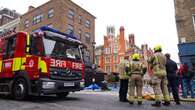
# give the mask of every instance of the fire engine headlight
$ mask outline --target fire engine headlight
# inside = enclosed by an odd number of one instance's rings
[[[84,82],[80,82],[80,86],[83,87],[84,87]]]
[[[51,89],[55,88],[55,82],[42,82],[42,88],[45,89]]]
[[[80,82],[80,87],[83,87],[84,89],[85,85],[85,84],[83,80],[81,81]]]

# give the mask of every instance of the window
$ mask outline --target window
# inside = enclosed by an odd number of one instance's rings
[[[78,19],[79,24],[82,24],[82,16],[80,15],[79,14]]]
[[[118,65],[115,65],[114,68],[115,68],[115,72],[118,72]]]
[[[86,62],[90,62],[90,54],[89,50],[84,49],[84,61]]]
[[[14,57],[14,53],[16,44],[16,38],[14,35],[13,37],[10,37],[9,41],[8,39],[8,43],[6,51],[6,58],[13,58]]]
[[[77,38],[81,40],[82,35],[82,31],[83,30],[79,29],[78,36],[80,38]]]
[[[29,20],[25,20],[24,25],[25,28],[28,28],[29,26],[29,22],[30,24]]]
[[[48,14],[48,18],[50,18],[54,16],[54,9],[52,7],[50,10],[49,8]]]
[[[124,57],[120,57],[120,62],[123,61]]]
[[[42,41],[43,43],[42,38],[43,37],[30,37],[30,43],[31,41],[30,46],[30,54],[35,55],[43,55],[44,54],[44,50],[43,46],[44,48]]]
[[[106,56],[108,57],[105,57],[105,63],[110,63],[110,57]]]
[[[90,43],[90,33],[86,32],[85,35],[85,41],[86,43]]]
[[[73,25],[69,24],[67,26],[67,33],[69,34],[73,34],[74,30],[74,29]]]
[[[195,14],[193,14],[192,17],[194,29],[195,32]]]
[[[185,43],[186,42],[186,38],[185,37],[181,37],[180,40],[181,43]]]
[[[107,34],[110,36],[114,36],[115,31],[113,26],[109,27],[107,27]]]
[[[118,46],[114,46],[114,53],[118,53]]]
[[[81,55],[78,46],[70,45],[70,44],[66,42],[62,42],[58,40],[54,40],[50,38],[45,37],[43,38],[43,42],[45,49],[44,47],[45,53],[45,54],[49,56],[54,57],[66,58],[75,60],[75,59],[77,60],[81,60]]]
[[[7,47],[8,39],[1,39],[2,41],[0,45],[0,54],[2,54],[3,58],[6,58],[6,54],[7,50],[6,51]]]
[[[118,56],[116,55],[114,55],[114,62],[117,63],[118,61]]]
[[[10,16],[14,17],[14,13],[10,11]]]
[[[99,56],[96,56],[95,60],[95,64],[99,65],[99,60],[100,60]]]
[[[192,0],[192,6],[194,6],[195,4],[195,0]],[[175,0],[173,1],[175,2]],[[175,3],[175,4],[176,4],[177,3]]]
[[[105,51],[104,49],[105,54],[110,54],[111,53],[111,49],[109,48],[105,48]]]
[[[42,14],[35,16],[33,19],[33,24],[37,24],[43,20],[43,14]]]
[[[86,20],[85,25],[86,28],[90,28],[90,21],[88,20]]]
[[[74,19],[75,13],[73,9],[69,9],[68,14],[68,18],[72,20]]]
[[[101,49],[97,49],[99,50],[95,50],[95,55],[101,55],[102,53]]]
[[[111,67],[109,66],[105,66],[105,71],[107,72],[111,72]]]

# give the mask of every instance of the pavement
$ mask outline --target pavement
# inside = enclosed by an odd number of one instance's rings
[[[96,94],[107,95],[108,94],[114,96],[118,96],[118,90],[117,89],[113,89],[110,91],[102,91],[98,89],[99,90],[85,90],[80,92],[80,93],[87,94]],[[184,102],[195,102],[195,98],[187,97],[189,98],[184,98],[180,97],[180,100]],[[154,96],[153,93],[147,95],[150,96],[152,99],[149,100],[154,100]],[[173,102],[173,97],[171,94],[171,99]]]
[[[118,99],[118,92],[112,91],[99,91],[86,90],[78,92],[72,93],[66,98],[58,98],[54,95],[49,96],[33,97],[29,97],[29,99],[25,101],[14,101],[16,100],[6,98],[1,96],[0,99],[0,110],[158,110],[171,110],[175,109],[180,110],[194,110],[195,108],[195,103],[193,102],[184,102],[183,101],[181,105],[175,105],[175,103],[171,101],[171,105],[172,106],[168,107],[163,106],[159,108],[153,107],[150,104],[154,102],[145,100],[143,101],[143,105],[139,106],[137,104],[131,105],[127,103],[119,102]]]

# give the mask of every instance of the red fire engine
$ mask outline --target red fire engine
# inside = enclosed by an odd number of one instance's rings
[[[38,32],[34,32],[33,34],[29,34],[25,32],[18,32],[14,34],[8,36],[4,36],[0,37],[0,94],[11,94],[15,99],[20,100],[24,99],[29,95],[34,95],[55,94],[60,97],[68,96],[69,92],[82,90],[80,84],[84,77],[84,65],[82,59],[82,54],[81,50],[82,45],[80,41],[73,36],[48,27],[41,27]]]

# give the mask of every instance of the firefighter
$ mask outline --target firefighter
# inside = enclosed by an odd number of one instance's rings
[[[168,106],[170,105],[170,98],[167,85],[168,85],[168,83],[166,75],[166,66],[165,68],[166,62],[166,57],[161,53],[162,49],[160,45],[156,45],[154,48],[154,52],[153,56],[152,56],[149,58],[148,63],[150,63],[152,68],[153,73],[151,77],[151,84],[152,84],[155,96],[155,103],[151,105],[157,107],[159,107],[161,106],[161,93],[162,95],[163,93],[165,103],[164,101],[163,105]],[[162,90],[162,93],[161,92]]]
[[[128,58],[129,60],[128,56],[124,56],[126,57],[120,62],[119,69],[119,71],[120,75],[119,73],[120,82],[119,97],[119,101],[124,102],[128,102],[127,97],[128,83],[128,73],[127,72],[129,71],[126,71],[129,65],[129,61]]]
[[[129,104],[133,104],[136,99],[135,98],[135,88],[136,90],[138,105],[141,105],[142,103],[142,96],[143,80],[143,75],[145,74],[146,70],[146,68],[140,60],[140,55],[136,53],[134,55],[133,53],[132,60],[130,63],[129,70],[129,88],[128,92],[129,98],[128,96]]]

